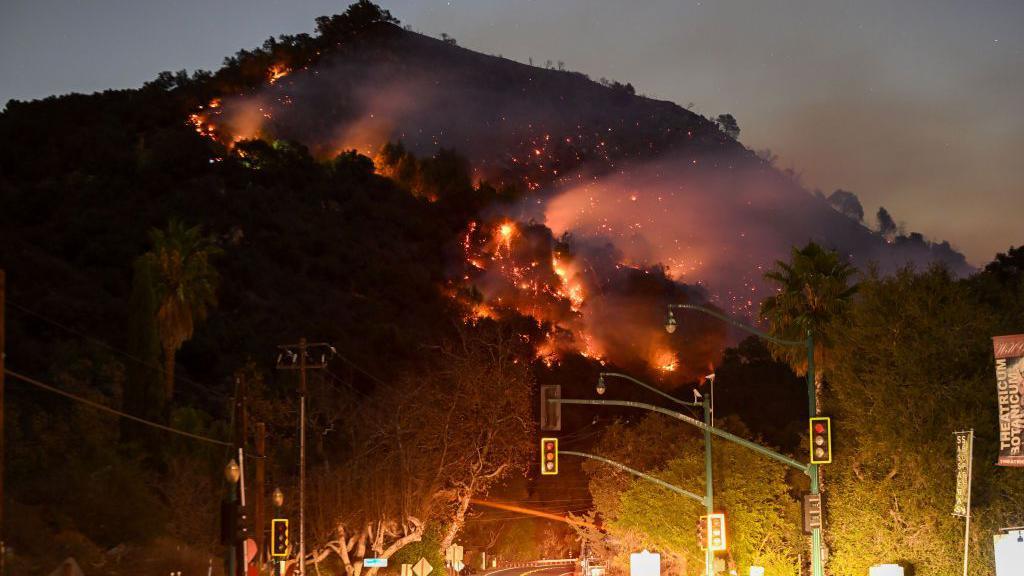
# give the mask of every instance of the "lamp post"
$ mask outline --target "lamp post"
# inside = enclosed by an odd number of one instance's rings
[[[805,340],[789,340],[775,337],[752,326],[738,321],[715,310],[694,304],[669,304],[665,328],[668,333],[674,333],[679,326],[672,309],[681,309],[694,310],[713,317],[760,338],[781,346],[794,347],[805,347],[807,355],[807,369],[806,380],[807,384],[809,416],[817,416],[817,407],[815,391],[814,341],[812,330],[807,329],[807,336]],[[811,556],[813,576],[824,576],[822,561],[822,539],[821,528],[812,528]],[[810,480],[810,492],[814,495],[819,495],[819,480],[818,465],[811,463],[806,470]]]
[[[226,466],[224,470],[225,478],[228,483],[228,505],[226,513],[238,515],[235,508],[235,503],[237,499],[236,487],[241,477],[241,471],[237,462],[233,458]],[[230,543],[227,548],[227,554],[225,564],[225,574],[229,576],[235,576],[237,572],[236,569],[236,552],[235,535],[230,533],[229,538]],[[234,526],[233,522],[227,525]]]
[[[714,499],[713,486],[712,451],[710,398],[706,396],[702,398],[700,403],[681,400],[628,375],[614,372],[601,372],[595,390],[601,396],[607,391],[606,376],[627,380],[674,402],[681,405],[692,407],[701,406],[704,414],[705,478],[705,494],[703,501],[708,516],[714,513],[713,497]],[[709,544],[705,551],[705,576],[713,576],[714,566],[714,552]],[[708,381],[713,382],[714,375],[707,376]]]

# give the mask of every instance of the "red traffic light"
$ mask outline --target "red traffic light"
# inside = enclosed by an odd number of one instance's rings
[[[725,520],[725,515],[722,513],[715,513],[707,517],[709,527],[708,531],[710,536],[709,548],[713,551],[723,551],[727,550],[727,544]]]
[[[831,424],[829,417],[812,417],[810,420],[810,439],[809,437],[810,461],[811,464],[826,464],[832,462]]]
[[[542,451],[541,458],[541,475],[558,475],[558,438],[541,438],[541,444]]]

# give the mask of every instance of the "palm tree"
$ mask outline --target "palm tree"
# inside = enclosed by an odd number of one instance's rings
[[[209,308],[215,305],[219,275],[209,260],[222,252],[209,237],[203,236],[199,226],[188,228],[181,222],[171,219],[166,230],[153,229],[150,233],[152,249],[141,258],[150,268],[157,300],[156,325],[163,354],[164,372],[165,401],[171,401],[174,389],[174,376],[175,354],[185,341],[191,338],[197,325],[206,318]]]
[[[789,340],[804,340],[809,330],[815,337],[815,389],[820,401],[823,374],[829,368],[827,351],[833,343],[836,328],[847,312],[852,295],[856,292],[857,285],[849,283],[856,270],[835,252],[812,242],[801,248],[793,248],[790,262],[777,261],[775,269],[766,273],[765,278],[779,284],[779,292],[761,302],[761,315],[769,322],[771,334]],[[798,374],[807,374],[807,350],[774,345],[770,348],[775,359],[787,362]]]

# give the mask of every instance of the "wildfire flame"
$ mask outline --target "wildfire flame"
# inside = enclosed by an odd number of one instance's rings
[[[672,372],[677,370],[679,364],[677,355],[674,351],[666,349],[660,349],[655,351],[655,352],[650,360],[651,365],[661,371],[666,372]]]
[[[289,74],[290,70],[288,67],[282,64],[274,64],[268,71],[268,83],[272,85],[280,79]]]

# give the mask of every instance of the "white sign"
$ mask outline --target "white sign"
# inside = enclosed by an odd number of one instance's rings
[[[412,568],[412,564],[401,564],[401,571],[400,576],[413,576]]]
[[[461,572],[465,567],[465,566],[462,560],[457,560],[453,562],[452,567],[456,572]]]
[[[882,564],[873,566],[869,570],[869,576],[904,576],[904,568],[897,564]]]
[[[446,560],[450,565],[457,561],[461,561],[465,558],[463,556],[464,550],[462,546],[456,544],[452,544],[446,551]]]
[[[1019,530],[1004,534],[994,534],[995,566],[996,576],[1015,576],[1019,574],[1020,567],[1024,565],[1024,540],[1024,531]]]
[[[765,568],[760,566],[751,566],[749,572],[749,576],[765,576]]]
[[[632,553],[630,556],[630,576],[660,576],[660,554],[652,553],[646,550],[639,553]]]
[[[428,576],[432,572],[433,568],[425,558],[421,557],[421,559],[414,565],[412,569],[415,576]]]
[[[369,568],[386,568],[388,565],[388,559],[384,558],[364,558],[363,562],[363,566]]]

